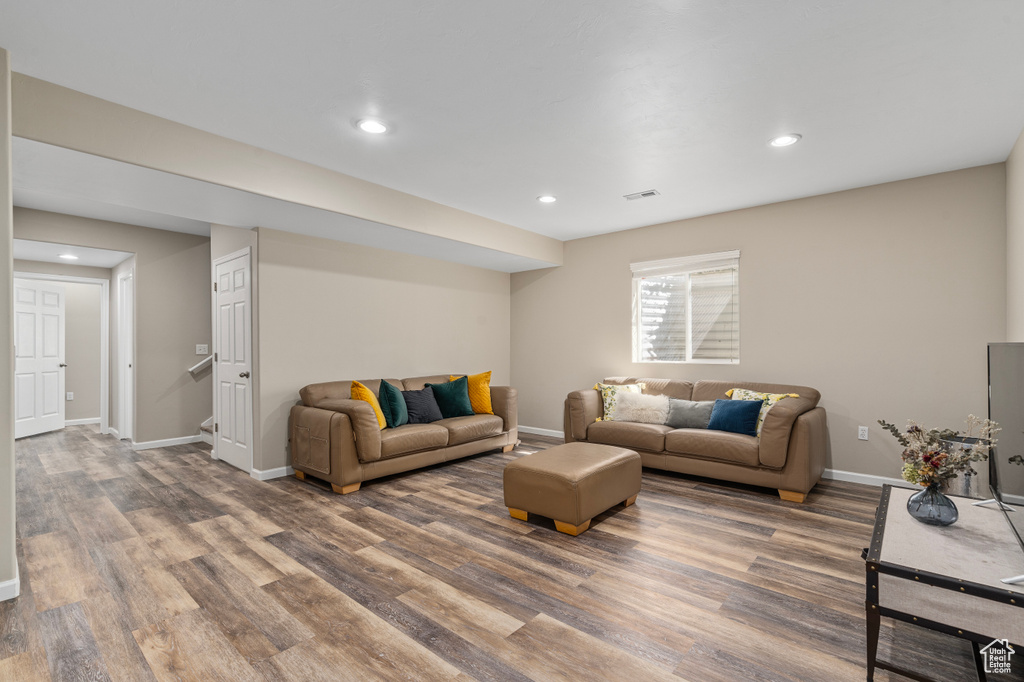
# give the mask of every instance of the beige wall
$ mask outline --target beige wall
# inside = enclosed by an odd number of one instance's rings
[[[263,442],[262,459],[255,467],[264,470],[287,465],[287,424],[289,409],[298,401],[298,389],[313,382],[359,378],[404,377],[453,371],[474,373],[491,370],[494,385],[509,382],[509,274],[261,228],[259,229],[259,257],[261,413],[258,436]]]
[[[1007,341],[1024,342],[1024,132],[1022,132],[1006,161],[1006,204],[1007,236],[1006,254],[1007,262]]]
[[[9,52],[0,48],[0,322],[1,345],[6,349],[6,359],[0,362],[0,446],[0,584],[13,580],[17,573],[15,546],[15,475],[13,413],[13,242],[11,147],[11,77]]]
[[[876,425],[879,417],[900,424],[910,417],[930,425],[959,427],[968,413],[986,415],[986,343],[1005,340],[1005,177],[1003,163],[566,242],[564,267],[512,275],[512,383],[520,390],[520,424],[561,431],[564,395],[609,375],[659,376],[686,379],[731,379],[801,384],[820,389],[831,429],[832,455],[828,468],[884,476],[899,475],[898,445]],[[696,364],[632,364],[630,262],[721,251],[740,248],[741,363],[735,366]],[[870,441],[857,441],[857,425],[870,426]]]
[[[128,251],[136,254],[136,413],[134,441],[147,442],[198,434],[199,425],[212,414],[212,383],[208,375],[196,380],[186,370],[196,362],[195,344],[211,342],[210,283],[210,240],[204,237],[27,209],[17,208],[14,212],[15,233],[18,238]],[[116,318],[116,305],[111,305],[111,320]],[[116,375],[113,371],[111,381],[113,395]],[[111,281],[111,292],[116,292],[116,281]],[[112,410],[112,425],[116,423],[116,413]]]
[[[66,347],[65,360],[68,366],[65,373],[66,383],[65,391],[74,392],[74,400],[66,403],[66,420],[100,419],[101,381],[101,366],[100,357],[102,342],[102,286],[98,284],[78,283],[57,281],[66,291]],[[15,273],[32,273],[84,277],[109,281],[111,274],[110,269],[33,261],[14,260]]]

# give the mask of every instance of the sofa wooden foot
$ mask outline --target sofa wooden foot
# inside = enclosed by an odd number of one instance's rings
[[[806,493],[797,492],[779,489],[778,491],[781,499],[787,501],[799,503],[803,503],[806,498]]]
[[[332,483],[331,485],[334,492],[342,495],[353,493],[360,489],[361,483],[356,483],[344,486],[339,486]]]
[[[589,519],[578,526],[556,520],[555,521],[556,530],[574,536],[576,536],[585,531],[589,528],[591,520]]]
[[[632,505],[636,502],[637,496],[638,495],[634,495],[626,500],[625,499],[624,506],[627,507]]]
[[[508,444],[510,445],[503,446],[502,451],[503,453],[507,453],[512,451],[515,447],[515,444]]]
[[[296,470],[295,472],[294,470],[294,475],[297,479],[301,480],[305,480],[305,473],[301,471]]]
[[[523,510],[518,509],[509,507],[509,512],[511,517],[519,520],[526,521],[528,518],[528,512]]]

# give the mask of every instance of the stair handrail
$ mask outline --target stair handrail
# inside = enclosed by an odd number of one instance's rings
[[[194,375],[196,374],[207,366],[212,364],[213,356],[212,354],[202,360],[192,367],[191,366],[188,370],[189,373]]]

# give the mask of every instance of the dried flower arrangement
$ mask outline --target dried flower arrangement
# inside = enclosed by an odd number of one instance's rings
[[[961,473],[972,475],[977,473],[973,467],[973,463],[987,460],[989,453],[996,443],[995,436],[1000,429],[995,422],[969,415],[966,421],[967,431],[963,432],[946,429],[926,429],[916,422],[909,421],[906,431],[901,433],[895,425],[879,420],[879,424],[893,435],[904,448],[902,455],[903,464],[902,477],[908,482],[925,486],[942,483],[957,477]]]

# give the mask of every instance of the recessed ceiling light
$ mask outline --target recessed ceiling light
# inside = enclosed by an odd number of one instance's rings
[[[769,141],[770,146],[777,147],[785,147],[793,145],[800,141],[802,136],[799,134],[791,133],[778,136]]]
[[[67,260],[78,260],[79,257],[77,255],[69,254],[59,254],[59,258]]]
[[[542,203],[553,203],[558,200],[556,196],[550,195],[542,195],[537,198],[538,201]]]
[[[388,128],[383,122],[375,119],[363,119],[358,121],[357,125],[362,131],[373,134],[381,134],[387,132]]]

